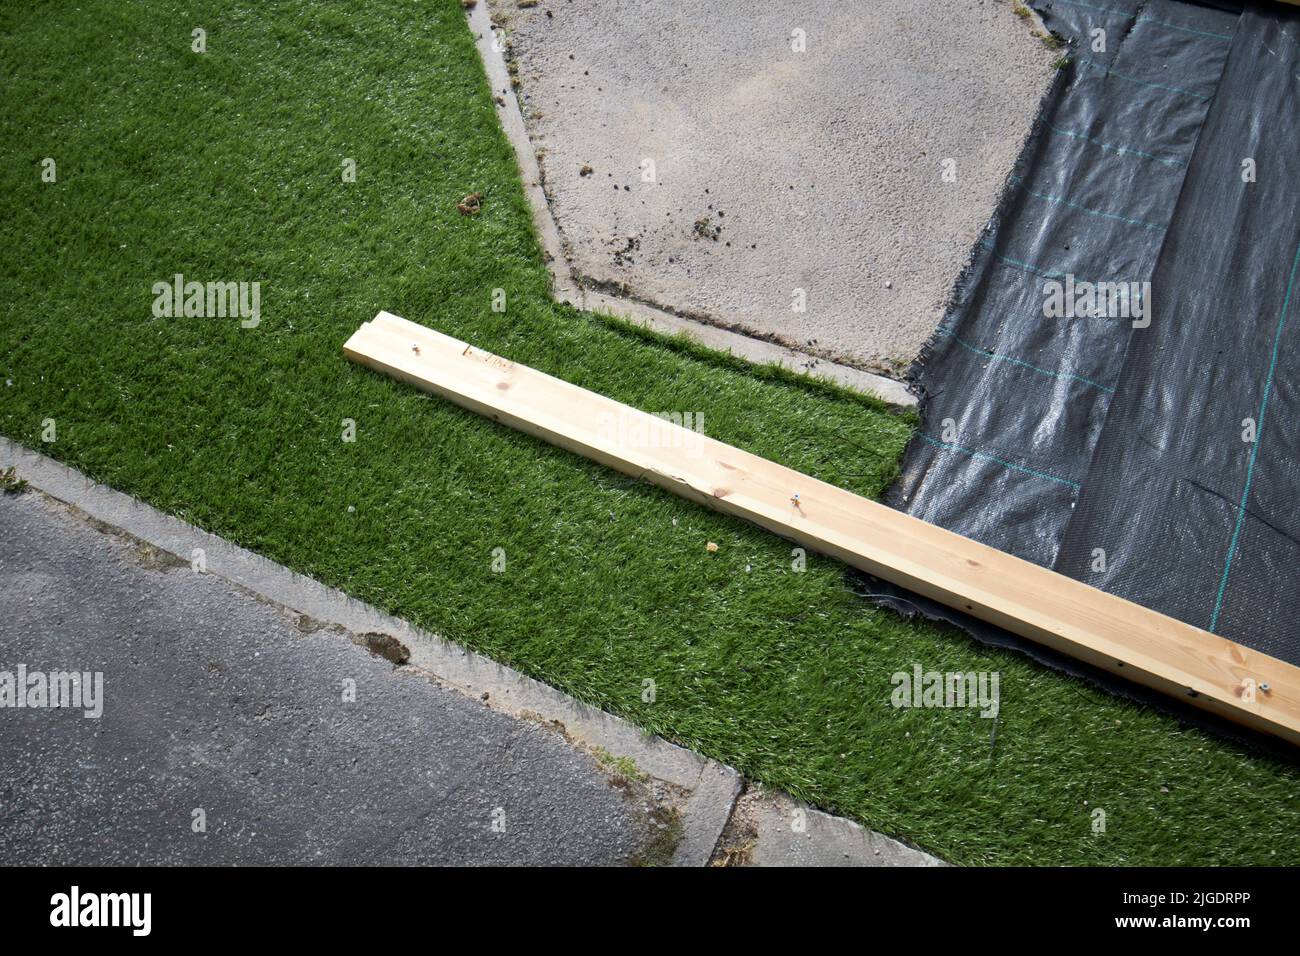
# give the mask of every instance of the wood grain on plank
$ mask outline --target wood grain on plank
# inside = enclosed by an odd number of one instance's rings
[[[383,312],[352,335],[344,348],[346,357],[524,432],[725,513],[745,519],[804,546],[1072,656],[1255,729],[1300,743],[1300,668],[907,515],[873,501],[406,320]]]

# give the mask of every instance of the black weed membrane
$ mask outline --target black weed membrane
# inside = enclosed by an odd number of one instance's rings
[[[1032,0],[1049,29],[1066,41],[1063,64],[1005,193],[956,289],[948,314],[911,373],[922,396],[923,427],[911,443],[889,500],[893,507],[1286,661],[1300,666],[1300,487],[1300,9],[1276,3]],[[926,602],[898,594],[898,607],[953,621],[986,641],[1016,646],[1073,673],[1092,673],[1084,666]],[[1149,700],[1142,689],[1092,674],[1114,689]]]

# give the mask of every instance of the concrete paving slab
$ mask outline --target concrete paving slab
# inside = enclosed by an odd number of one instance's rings
[[[775,5],[726,0],[703,4],[681,0],[547,0],[523,9],[513,0],[492,0],[491,10],[524,101],[524,116],[565,251],[581,286],[631,297],[686,317],[747,334],[836,362],[897,377],[927,340],[1012,167],[1048,86],[1056,53],[1033,34],[1037,21],[1020,18],[1006,0],[795,0]]]

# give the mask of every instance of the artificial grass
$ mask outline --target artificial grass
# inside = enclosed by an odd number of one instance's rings
[[[1008,654],[872,607],[852,594],[837,563],[815,556],[796,574],[790,544],[522,436],[343,361],[341,343],[380,307],[645,409],[702,413],[707,433],[870,496],[889,483],[912,423],[870,402],[662,344],[552,302],[516,171],[457,0],[196,2],[85,0],[80,4],[33,2],[0,10],[0,57],[8,81],[0,111],[0,431],[153,504],[773,784],[959,863],[1235,864],[1300,862],[1297,771]],[[1000,671],[1003,709],[996,728],[972,710],[893,710],[891,675],[917,662],[937,671]],[[248,330],[232,319],[153,318],[151,286],[179,272],[199,281],[261,281],[262,324]],[[474,190],[485,195],[480,215],[460,216],[455,204]],[[42,158],[57,160],[58,182],[41,182]],[[190,52],[193,28],[207,30],[207,53]],[[357,182],[341,182],[343,158],[357,160]],[[344,418],[357,421],[357,442],[341,441]],[[491,311],[492,289],[506,290],[506,312]],[[492,572],[493,549],[505,549],[506,572]],[[44,419],[56,420],[56,442],[41,441]],[[1094,809],[1106,811],[1106,833],[1093,833]]]

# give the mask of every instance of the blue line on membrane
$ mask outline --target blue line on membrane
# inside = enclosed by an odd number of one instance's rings
[[[1016,464],[1005,460],[957,445],[942,442],[922,433],[918,433],[918,437],[930,444],[948,450],[954,450],[979,459],[990,461],[1033,476],[1067,485],[1076,490],[1081,487],[1078,483]]]
[[[1238,509],[1238,513],[1208,630],[1214,631],[1219,620],[1230,572],[1246,514],[1246,506],[1253,479],[1253,473],[1259,448],[1262,443],[1266,413],[1271,393],[1280,347],[1281,336],[1288,312],[1297,272],[1300,267],[1300,246],[1298,246],[1292,268],[1281,313],[1274,337],[1271,359],[1260,408],[1255,438],[1249,459],[1247,474]]]
[[[1108,394],[1114,394],[1114,389],[1088,378],[1068,373],[1059,372],[1044,368],[1013,357],[999,354],[968,343],[947,327],[939,326],[936,331],[940,334],[950,336],[962,347],[974,353],[984,357],[1010,363],[1030,369],[1041,374],[1057,378],[1065,378],[1077,381],[1095,387]]]

